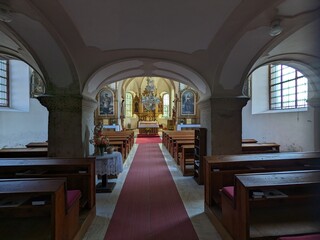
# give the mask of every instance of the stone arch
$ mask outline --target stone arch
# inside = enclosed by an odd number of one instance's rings
[[[140,59],[129,59],[117,62],[104,66],[99,69],[94,73],[89,78],[84,87],[83,94],[84,96],[91,97],[96,94],[97,89],[101,88],[103,84],[107,84],[128,78],[132,77],[143,76],[155,76],[162,77],[178,81],[188,85],[199,91],[201,94],[202,98],[208,98],[212,95],[205,80],[202,76],[192,69],[186,66],[173,62],[157,59],[148,59],[142,58]]]

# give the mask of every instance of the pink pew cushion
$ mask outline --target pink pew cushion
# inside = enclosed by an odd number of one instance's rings
[[[222,188],[222,192],[231,199],[233,200],[234,198],[234,186],[227,186]]]
[[[293,236],[281,237],[277,239],[279,240],[320,240],[320,234],[311,234],[309,235],[297,236]]]
[[[81,197],[81,191],[79,190],[67,190],[67,209],[69,209],[75,202],[76,201]]]

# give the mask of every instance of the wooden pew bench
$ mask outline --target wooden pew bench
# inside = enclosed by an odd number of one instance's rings
[[[42,239],[69,240],[73,239],[76,235],[80,227],[79,214],[79,200],[82,193],[78,190],[66,190],[66,179],[60,178],[29,178],[27,179],[4,179],[0,180],[0,220],[1,224],[0,231],[0,235],[2,239]]]
[[[31,142],[27,144],[26,147],[29,148],[36,148],[38,147],[43,148],[43,147],[47,148],[48,146],[48,142]]]
[[[319,240],[320,238],[320,234],[310,234],[306,235],[292,236],[287,236],[278,238],[277,240]]]
[[[222,198],[222,223],[233,237],[236,240],[243,240],[259,238],[276,239],[280,236],[291,235],[312,234],[320,232],[320,207],[318,203],[320,199],[320,170],[307,170],[305,171],[297,171],[275,172],[261,173],[239,174],[235,175],[235,181],[234,190],[230,187],[224,187],[221,192]]]
[[[176,141],[181,140],[194,140],[194,134],[180,134],[176,135],[170,135],[169,137],[168,148],[167,148],[171,156],[174,158],[175,152],[177,150],[176,147]]]
[[[109,139],[110,143],[112,146],[116,146],[121,151],[123,160],[125,160],[133,146],[134,142],[134,132],[132,131],[125,131],[117,132],[103,131],[103,135],[104,135]],[[119,141],[123,141],[122,146],[119,143]]]
[[[169,152],[170,146],[169,148],[170,138],[172,138],[174,136],[180,136],[193,135],[193,137],[195,132],[194,130],[178,131],[171,130],[167,130],[162,132],[162,142]]]
[[[275,143],[251,143],[245,142],[247,143],[242,143],[242,153],[247,154],[252,153],[250,154],[261,153],[275,153],[280,152],[280,145]]]
[[[48,153],[48,148],[46,147],[28,147],[24,148],[4,148],[0,149],[0,158],[14,158],[33,157],[47,157]]]
[[[182,153],[182,146],[185,145],[194,145],[194,138],[192,139],[186,138],[188,139],[179,139],[174,142],[173,157],[177,164],[180,165],[180,160]]]
[[[82,192],[81,205],[90,209],[95,207],[95,160],[94,156],[89,158],[36,158],[38,159],[30,158],[20,158],[12,159],[0,158],[0,179],[17,178],[45,178],[62,177],[67,178],[67,183],[68,189],[78,189]]]
[[[206,177],[205,182],[205,203],[209,208],[216,204],[220,205],[220,191],[223,187],[233,185],[234,183],[234,175],[244,173],[266,172],[275,171],[304,170],[313,169],[320,169],[320,152],[284,152],[280,153],[272,153],[228,155],[220,155],[204,156]]]
[[[220,192],[223,187],[234,185],[234,177],[236,174],[249,173],[270,172],[287,171],[320,169],[320,152],[290,152],[286,153],[277,153],[255,154],[223,155],[205,156],[205,167],[205,212],[210,220],[216,227],[220,234],[224,236],[224,239],[232,239],[222,224],[221,213],[221,196]]]
[[[32,158],[10,159],[0,158],[0,178],[3,179],[26,178],[60,178],[62,177],[67,179],[67,190],[71,190],[76,189],[81,191],[80,205],[81,227],[77,234],[77,239],[81,239],[94,219],[96,213],[96,209],[95,168],[95,160],[94,156],[89,158]]]
[[[183,176],[193,176],[194,174],[194,146],[193,144],[191,145],[183,145],[181,146],[181,150],[180,165]]]

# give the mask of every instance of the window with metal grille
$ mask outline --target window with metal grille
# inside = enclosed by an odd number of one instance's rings
[[[9,72],[8,74],[9,68],[9,61],[7,60],[0,60],[0,107],[8,107],[9,105]]]
[[[284,65],[277,65],[269,64],[269,71],[270,87],[269,91],[270,101],[270,110],[281,110],[292,109],[303,108],[307,107],[308,85],[308,79],[301,73],[295,69],[291,67]]]
[[[170,107],[169,94],[167,93],[163,95],[163,117],[164,117],[168,118],[169,116],[169,109]]]
[[[125,103],[126,111],[125,110],[126,114],[126,117],[132,117],[132,94],[128,92],[126,94],[126,99]]]

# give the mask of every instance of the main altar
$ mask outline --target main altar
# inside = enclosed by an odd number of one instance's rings
[[[156,134],[158,133],[159,125],[157,121],[139,121],[138,125],[139,133],[142,134]]]

